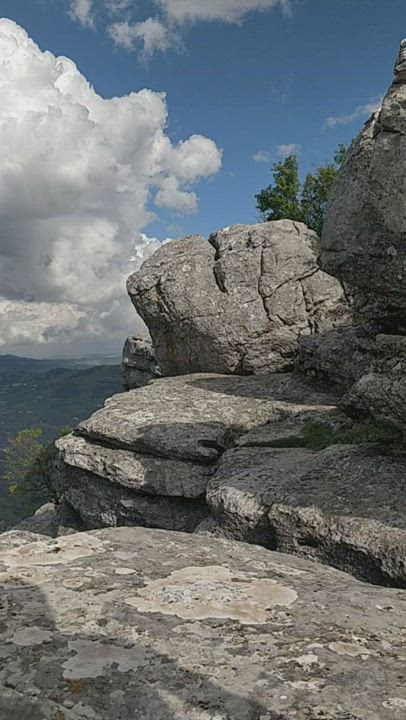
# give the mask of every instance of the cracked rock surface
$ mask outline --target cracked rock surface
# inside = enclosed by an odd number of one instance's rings
[[[347,305],[340,283],[320,270],[317,264],[318,237],[303,224],[285,220],[250,226],[238,225],[211,235],[208,242],[200,236],[183,238],[166,244],[144,263],[141,270],[131,276],[127,285],[131,300],[149,328],[158,362],[164,376],[198,372],[249,373],[267,373],[291,368],[297,353],[298,337],[310,335],[343,322],[347,312]]]
[[[406,636],[406,592],[369,586],[339,572],[308,561],[249,545],[191,535],[138,528],[118,528],[65,536],[53,541],[17,531],[0,535],[0,720],[130,720],[314,720],[400,720],[405,715],[406,697],[403,672]]]

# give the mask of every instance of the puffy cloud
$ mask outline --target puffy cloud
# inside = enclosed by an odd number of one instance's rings
[[[333,128],[337,125],[346,125],[362,118],[368,117],[381,107],[383,97],[380,96],[373,99],[368,103],[357,107],[353,112],[336,116],[331,116],[327,118],[324,124],[324,128]]]
[[[186,192],[181,190],[177,179],[173,177],[168,177],[163,181],[162,186],[156,197],[156,204],[161,207],[172,207],[184,212],[195,212],[197,205],[197,197],[195,193]]]
[[[268,151],[264,151],[260,150],[259,151],[254,154],[253,154],[252,158],[255,162],[262,163],[269,163],[271,159],[271,155]]]
[[[301,150],[300,144],[294,143],[287,144],[282,144],[278,145],[277,149],[277,153],[278,157],[284,159],[291,155],[299,154]]]
[[[113,23],[108,27],[108,31],[117,46],[122,47],[128,50],[133,50],[139,41],[142,44],[144,55],[149,56],[156,51],[164,51],[170,47],[171,43],[171,39],[169,31],[159,20],[152,18],[148,18],[147,20],[133,24],[126,20]]]
[[[155,216],[147,205],[156,194],[156,205],[191,211],[196,210],[197,198],[191,187],[198,179],[213,175],[221,167],[221,153],[213,141],[196,135],[174,146],[166,134],[167,109],[164,95],[146,90],[107,100],[97,94],[71,60],[41,51],[22,29],[10,20],[0,20],[0,84],[2,88],[0,111],[0,275],[2,321],[0,325],[0,343],[17,342],[16,338],[42,343],[58,338],[64,340],[79,336],[97,337],[117,335],[117,339],[132,329],[136,319],[125,292],[125,279],[157,245],[156,239],[149,239],[141,232]]]

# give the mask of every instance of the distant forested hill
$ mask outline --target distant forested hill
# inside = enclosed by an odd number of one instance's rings
[[[121,390],[119,358],[107,358],[99,357],[79,359],[53,359],[39,360],[8,355],[0,355],[0,477],[2,473],[2,451],[8,439],[24,428],[38,426],[42,428],[46,437],[51,442],[63,427],[76,425],[78,421],[87,417],[96,409],[101,406],[106,398]],[[24,512],[19,500],[9,495],[6,487],[0,483],[0,524],[10,525],[19,520]]]

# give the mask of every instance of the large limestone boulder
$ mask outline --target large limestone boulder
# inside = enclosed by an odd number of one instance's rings
[[[347,309],[341,285],[317,267],[318,241],[316,234],[300,223],[285,220],[250,226],[238,225],[215,233],[208,240],[194,236],[167,243],[145,262],[140,270],[129,278],[127,287],[132,301],[149,328],[159,365],[164,376],[195,372],[248,373],[265,373],[284,370],[292,366],[297,352],[298,337],[310,335],[341,322]]]
[[[403,674],[406,619],[406,593],[399,590],[377,588],[315,563],[252,546],[177,533],[129,528],[117,528],[33,542],[30,534],[10,533],[0,536],[0,718],[6,720],[178,720],[379,720],[399,720],[405,715],[406,697]]]
[[[322,237],[320,263],[323,270],[363,291],[369,301],[376,304],[379,314],[389,315],[394,326],[404,326],[402,315],[406,307],[406,79],[405,71],[406,41],[403,40],[395,69],[395,78],[383,101],[382,108],[374,114],[352,145],[339,175],[328,210]]]

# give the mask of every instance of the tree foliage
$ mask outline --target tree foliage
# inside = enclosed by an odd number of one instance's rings
[[[319,168],[313,173],[308,173],[303,184],[300,183],[298,161],[296,155],[290,155],[282,161],[274,164],[273,169],[273,183],[259,192],[256,196],[257,208],[260,212],[263,220],[268,221],[283,219],[289,219],[303,222],[320,235],[323,227],[327,205],[337,174],[346,154],[347,149],[345,145],[340,145],[335,154],[333,162]]]
[[[22,429],[12,438],[8,442],[3,452],[5,471],[1,479],[8,485],[9,492],[14,495],[26,495],[32,503],[44,502],[50,500],[58,500],[57,495],[51,480],[51,468],[55,453],[55,445],[44,440],[42,428],[37,427]],[[60,437],[70,432],[70,428],[64,428],[59,435]]]

